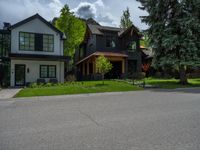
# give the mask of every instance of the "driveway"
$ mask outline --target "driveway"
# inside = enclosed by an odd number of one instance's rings
[[[20,88],[8,88],[6,89],[1,89],[0,92],[0,100],[4,99],[8,99],[13,97],[22,89]]]
[[[38,98],[11,99],[6,101],[0,101],[0,150],[200,150],[200,94],[188,92],[154,91],[138,91],[136,92],[130,92],[109,94],[98,94],[71,96],[42,97]]]

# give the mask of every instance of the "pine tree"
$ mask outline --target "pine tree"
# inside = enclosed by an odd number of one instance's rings
[[[127,8],[124,12],[123,10],[123,15],[122,15],[120,23],[120,27],[125,29],[131,26],[132,24],[133,26],[133,23],[130,19],[130,14],[128,6]]]
[[[150,41],[154,51],[155,56],[153,60],[153,65],[156,67],[163,67],[167,65],[178,69],[179,73],[180,81],[181,84],[187,84],[186,69],[189,67],[200,66],[200,10],[200,0],[139,0],[142,5],[141,9],[145,10],[150,14],[147,16],[142,16],[142,20],[149,25],[148,33]]]

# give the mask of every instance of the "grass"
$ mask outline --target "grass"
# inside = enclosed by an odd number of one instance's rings
[[[170,89],[183,88],[196,87],[200,87],[200,78],[196,79],[190,79],[188,80],[189,84],[187,85],[183,85],[179,84],[179,80],[175,79],[162,79],[150,78],[146,78],[145,80],[146,84],[154,85],[159,87],[160,88]]]
[[[103,86],[102,81],[86,81],[84,82],[76,82],[72,84],[57,85],[48,87],[26,88],[22,89],[19,93],[14,96],[17,97],[24,97],[43,96],[61,95],[76,94],[92,93],[109,92],[130,91],[140,90],[143,89],[124,82],[112,81],[105,81],[105,83]]]

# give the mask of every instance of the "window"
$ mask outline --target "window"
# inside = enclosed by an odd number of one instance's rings
[[[131,51],[136,51],[137,47],[136,49],[136,43],[137,42],[133,41],[129,43],[128,46],[128,50]]]
[[[110,35],[106,35],[106,47],[111,48],[115,48],[116,46],[116,38],[114,36]]]
[[[50,52],[52,52],[54,48],[54,40],[53,35],[43,35],[43,51]]]
[[[38,51],[49,52],[53,52],[54,50],[54,36],[49,34],[30,33],[24,32],[20,32],[19,35],[19,48],[20,50],[31,51]]]
[[[56,66],[54,65],[41,65],[40,68],[40,78],[56,78]]]
[[[20,32],[19,37],[19,48],[20,50],[33,51],[35,50],[35,35],[32,33],[30,33]]]
[[[10,50],[10,34],[6,33],[0,33],[0,57],[8,57]]]

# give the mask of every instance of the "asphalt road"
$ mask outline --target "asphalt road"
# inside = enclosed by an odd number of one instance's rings
[[[179,91],[174,92],[170,91],[140,91],[135,92],[108,94],[102,94],[88,95],[47,97],[3,100],[0,101],[0,150],[200,150],[200,92],[184,91],[184,93]]]

